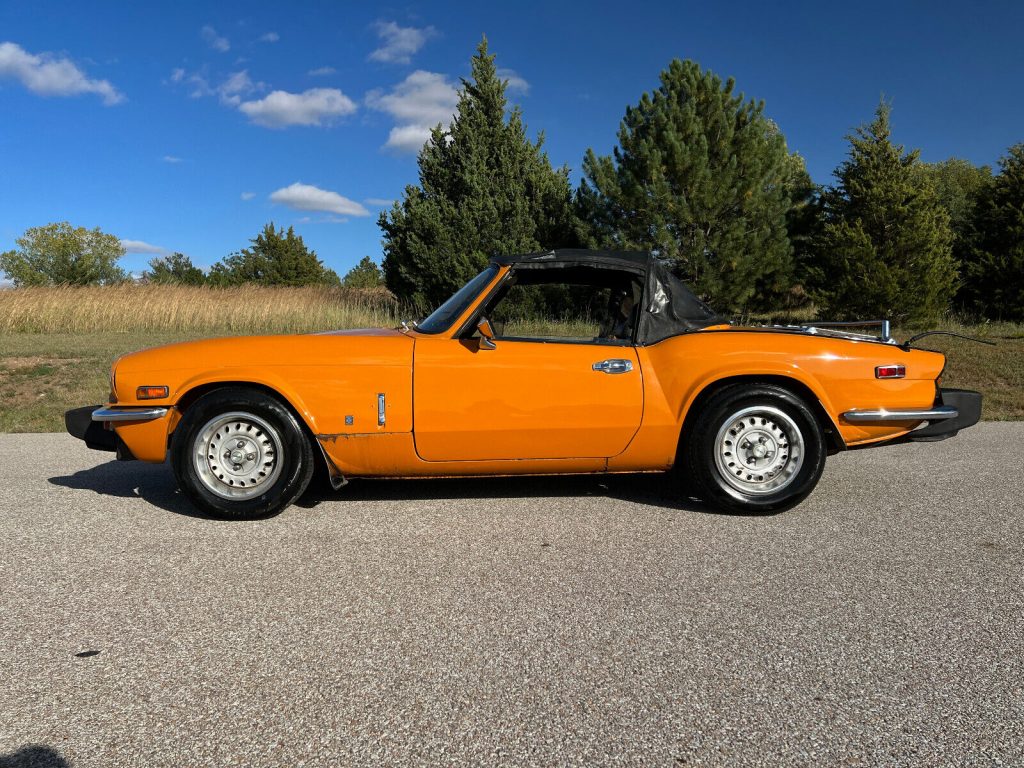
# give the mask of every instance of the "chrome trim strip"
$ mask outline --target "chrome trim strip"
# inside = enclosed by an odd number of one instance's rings
[[[384,426],[386,422],[386,414],[385,393],[378,393],[378,426]]]
[[[841,414],[843,419],[851,423],[870,423],[900,421],[934,421],[954,418],[959,415],[958,408],[951,406],[937,406],[927,409],[898,409],[890,410],[886,409],[854,410],[848,411]]]
[[[163,418],[167,413],[169,409],[165,407],[157,407],[132,409],[120,408],[101,408],[92,412],[92,422],[117,422],[140,421],[148,421]]]

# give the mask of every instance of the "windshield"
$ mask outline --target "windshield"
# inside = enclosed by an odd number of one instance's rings
[[[416,330],[423,333],[430,334],[440,333],[448,329],[452,324],[468,307],[480,293],[493,279],[499,268],[497,264],[490,264],[487,268],[466,284],[432,313],[421,323],[417,325]]]

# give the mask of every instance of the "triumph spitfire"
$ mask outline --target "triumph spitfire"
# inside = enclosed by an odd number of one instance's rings
[[[205,513],[230,518],[253,518],[277,513],[302,495],[318,466],[338,489],[350,477],[415,477],[678,471],[681,489],[724,511],[763,512],[794,506],[816,487],[827,456],[846,449],[903,441],[937,441],[952,436],[980,419],[980,393],[939,387],[944,355],[896,343],[884,322],[879,336],[852,332],[836,325],[741,327],[725,322],[688,290],[664,264],[650,254],[564,250],[497,258],[425,319],[396,328],[192,341],[129,354],[112,365],[109,403],[68,411],[66,428],[92,448],[115,451],[118,458],[170,463],[181,490]]]

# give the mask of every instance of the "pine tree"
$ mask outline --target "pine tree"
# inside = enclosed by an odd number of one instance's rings
[[[937,163],[918,163],[916,167],[923,178],[933,185],[939,204],[948,212],[953,236],[953,256],[966,275],[966,265],[973,260],[973,229],[977,204],[982,199],[992,182],[992,169],[988,166],[976,166],[964,159],[951,158]],[[955,301],[962,306],[964,302],[964,295],[959,293]]]
[[[961,295],[968,308],[984,316],[994,319],[1024,321],[1024,143],[1009,148],[1007,156],[1000,160],[1000,172],[984,192],[976,208],[973,227],[971,257],[965,264],[965,282]]]
[[[592,226],[592,243],[624,249],[650,249],[675,262],[675,272],[722,312],[756,303],[758,290],[779,291],[788,287],[792,265],[791,248],[787,235],[787,214],[791,207],[793,173],[784,139],[776,127],[762,116],[763,104],[745,101],[742,94],[734,95],[734,80],[724,82],[692,61],[674,60],[660,76],[660,87],[626,110],[613,157],[599,156],[589,149],[583,162],[584,178],[577,195],[579,215]]]
[[[206,281],[206,277],[202,270],[194,266],[189,257],[178,252],[169,255],[152,259],[149,263],[150,269],[143,273],[143,279],[149,282],[157,284],[190,285],[203,285]]]
[[[534,143],[528,140],[519,107],[507,111],[506,82],[498,78],[494,55],[489,53],[485,37],[472,60],[471,79],[462,81],[456,114],[449,129],[437,126],[418,157],[420,184],[407,186],[402,200],[379,217],[385,254],[383,268],[387,286],[400,298],[431,306],[443,300],[482,268],[492,256],[536,251],[576,244],[576,232],[567,167],[555,171],[542,149],[543,135]]]
[[[383,285],[383,275],[376,263],[368,256],[364,256],[361,261],[342,277],[342,286],[356,288],[374,288]]]
[[[948,214],[937,198],[934,187],[918,170],[918,151],[907,152],[890,141],[890,107],[883,101],[876,110],[875,120],[848,137],[851,145],[849,156],[835,171],[837,183],[824,194],[825,224],[818,245],[819,300],[832,316],[862,319],[878,317],[914,321],[932,320],[946,311],[957,283],[957,268],[952,252],[953,237]]]
[[[301,236],[295,234],[293,228],[277,230],[271,221],[251,242],[251,247],[230,255],[221,262],[214,264],[210,271],[209,280],[212,284],[220,286],[253,283],[267,285],[296,286],[322,284],[336,285],[340,282],[336,272],[325,267],[315,253],[306,247]]]

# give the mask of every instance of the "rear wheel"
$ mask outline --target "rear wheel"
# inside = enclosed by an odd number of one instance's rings
[[[683,470],[691,477],[694,493],[711,505],[729,511],[753,513],[774,511],[792,506],[804,499],[815,487],[823,471],[826,452],[823,434],[815,416],[803,400],[784,388],[773,385],[736,385],[722,390],[711,397],[701,408],[686,439]]]
[[[187,410],[173,437],[171,449],[171,463],[180,488],[200,510],[217,517],[237,519],[252,519],[275,514],[289,505],[304,491],[312,476],[314,461],[311,445],[294,415],[276,399],[258,390],[238,388],[227,388],[213,391],[202,397]]]

